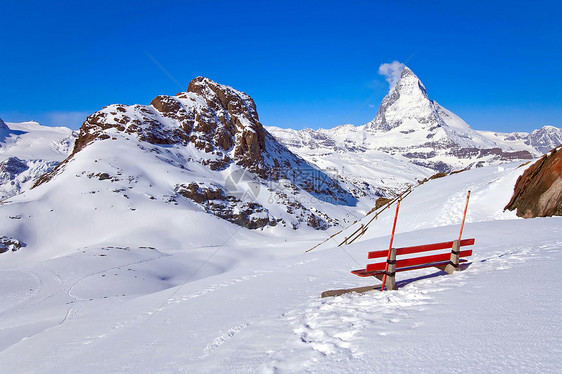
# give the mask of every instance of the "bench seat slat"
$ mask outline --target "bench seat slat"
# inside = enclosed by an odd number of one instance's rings
[[[402,255],[435,250],[448,249],[452,248],[453,244],[453,240],[448,242],[436,243],[416,246],[399,248],[396,249],[396,255]],[[368,257],[370,259],[379,258],[384,257],[385,259],[388,255],[388,250],[381,250],[377,251],[369,252]],[[464,239],[459,242],[460,246],[474,245],[476,239],[473,238],[469,239]]]
[[[434,267],[443,265],[447,265],[450,261],[442,261],[436,262],[414,266],[405,267],[394,270],[398,272],[421,269],[430,267]],[[380,274],[384,274],[384,270],[367,271],[367,269],[361,269],[359,270],[354,270],[350,272],[354,274],[363,277],[374,276]],[[469,261],[465,259],[460,259],[459,261],[461,264]]]
[[[407,267],[426,264],[443,261],[449,260],[451,255],[450,253],[441,254],[428,256],[417,257],[406,259],[396,261],[396,270]],[[380,263],[368,264],[365,270],[369,271],[386,270],[386,262],[378,262]],[[459,257],[467,257],[472,255],[472,250],[466,250],[460,252]]]

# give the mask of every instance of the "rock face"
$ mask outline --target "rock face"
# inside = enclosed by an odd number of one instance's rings
[[[8,180],[12,180],[18,175],[29,169],[28,165],[22,160],[16,157],[11,157],[6,160],[1,162],[0,163],[0,177]]]
[[[562,145],[543,156],[541,159],[529,167],[519,178],[515,186],[514,193],[510,201],[505,208],[511,210],[517,209],[517,215],[524,218],[543,217],[551,216],[555,215],[562,216]]]
[[[0,117],[0,130],[4,129],[6,130],[10,129],[8,127],[2,119]]]
[[[93,141],[111,139],[114,133],[123,133],[136,136],[140,141],[158,145],[192,145],[205,152],[207,156],[201,162],[207,165],[213,170],[224,170],[232,161],[263,178],[277,180],[284,178],[311,193],[331,196],[341,203],[352,203],[355,199],[324,173],[310,166],[302,159],[291,152],[266,131],[259,120],[254,101],[246,94],[203,77],[197,77],[189,83],[187,92],[181,92],[174,96],[161,95],[152,100],[150,106],[137,105],[130,106],[118,104],[108,106],[88,117],[81,127],[80,132],[71,156],[77,153]],[[54,176],[60,170],[55,170],[40,179],[36,185],[40,185]],[[57,169],[64,167],[63,163]]]

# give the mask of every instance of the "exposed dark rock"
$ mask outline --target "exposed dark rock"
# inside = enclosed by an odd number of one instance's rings
[[[15,252],[16,251],[26,246],[25,244],[16,239],[10,238],[5,236],[1,236],[0,239],[0,253],[3,253],[11,250]]]
[[[496,156],[497,159],[503,161],[508,161],[526,159],[531,159],[534,157],[527,151],[512,151],[514,152],[504,151],[499,148],[490,148],[486,149],[472,148],[459,148],[451,150],[451,154],[457,157],[462,158],[479,158],[487,156]]]
[[[376,210],[392,201],[392,199],[383,197],[379,197],[376,201],[375,204],[375,210]]]
[[[175,189],[178,194],[192,200],[200,205],[207,212],[240,226],[252,229],[256,229],[264,227],[268,225],[275,226],[277,223],[275,219],[271,217],[267,209],[255,202],[243,202],[235,197],[227,195],[225,191],[219,187],[213,187],[202,186],[196,183],[191,183],[187,185],[185,184],[176,185]]]
[[[429,177],[429,180],[432,180],[442,178],[448,175],[448,173],[440,172],[441,173],[437,173]]]
[[[0,173],[5,173],[9,179],[14,179],[16,176],[29,169],[28,165],[22,160],[16,157],[11,157],[6,160],[0,162]]]
[[[511,210],[517,209],[517,216],[525,218],[554,216],[562,216],[562,146],[551,151],[529,167],[525,171],[517,180],[512,198],[505,208]]]

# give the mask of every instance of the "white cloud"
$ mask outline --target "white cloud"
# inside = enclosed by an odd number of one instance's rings
[[[390,89],[394,88],[394,87],[400,78],[402,71],[405,67],[404,64],[397,61],[394,61],[390,63],[384,63],[379,66],[378,74],[385,76],[386,81],[389,83]]]

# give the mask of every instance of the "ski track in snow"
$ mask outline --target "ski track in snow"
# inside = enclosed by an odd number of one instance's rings
[[[268,270],[256,270],[251,274],[238,277],[226,282],[220,283],[215,284],[198,292],[193,293],[188,295],[184,295],[177,297],[172,297],[168,299],[167,304],[175,304],[187,301],[207,294],[215,291],[221,289],[243,282],[248,281],[252,279],[258,278],[271,273],[277,271],[281,269],[287,269],[317,261],[317,259],[307,259],[309,260],[300,261],[294,264],[290,264],[282,266],[274,265]]]
[[[213,340],[214,341],[205,347],[204,353],[200,358],[204,358],[209,356],[217,349],[230,339],[231,339],[239,333],[244,329],[249,326],[249,323],[242,323],[230,329]]]

